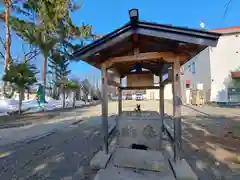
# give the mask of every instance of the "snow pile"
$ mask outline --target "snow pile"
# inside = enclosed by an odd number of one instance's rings
[[[0,113],[6,113],[16,111],[18,108],[18,100],[12,99],[1,99],[0,102]]]
[[[33,99],[29,100],[24,100],[22,103],[22,110],[26,112],[25,113],[33,112],[46,111],[55,109],[62,108],[62,100],[56,100],[50,97],[46,97],[46,99],[47,103],[39,105],[37,101],[38,100]],[[12,99],[0,99],[0,116],[7,115],[9,113],[18,111],[18,100]],[[66,107],[72,107],[72,102],[70,99],[66,99],[66,103],[65,101]],[[81,106],[85,104],[83,101],[76,101],[76,106]]]

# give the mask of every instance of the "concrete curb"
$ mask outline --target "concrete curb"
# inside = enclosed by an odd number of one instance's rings
[[[192,169],[185,159],[177,160],[179,161],[175,162],[169,159],[169,163],[173,171],[174,175],[176,179],[177,180],[198,180],[198,178],[195,173],[194,173]]]

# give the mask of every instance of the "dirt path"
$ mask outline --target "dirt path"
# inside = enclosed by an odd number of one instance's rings
[[[183,155],[188,161],[201,180],[203,180],[211,178],[211,180],[240,180],[240,115],[237,114],[236,110],[232,110],[227,108],[222,109],[214,107],[197,107],[191,106],[189,107],[182,107],[183,121]],[[171,114],[171,110],[168,108],[168,113]],[[172,122],[168,122],[168,123],[172,125]],[[167,106],[169,108],[172,106]]]
[[[240,161],[239,157],[240,149],[240,114],[235,110],[229,110],[226,108],[221,109],[212,107],[182,107],[183,123],[183,155],[201,180],[240,180]],[[99,142],[101,141],[100,137],[96,134],[100,129],[100,120],[96,120],[97,124],[76,127],[73,129],[69,129],[34,143],[30,146],[26,146],[24,150],[18,149],[17,151],[18,155],[11,156],[15,163],[15,159],[23,164],[14,165],[13,169],[18,166],[22,168],[17,168],[15,173],[21,177],[26,177],[31,178],[48,176],[55,178],[62,177],[67,177],[79,170],[80,174],[76,174],[76,178],[80,178],[82,167],[78,167],[82,161],[82,152],[85,152],[85,147],[85,143],[90,143],[87,147],[86,151],[90,153],[89,149],[95,151],[100,146]],[[159,111],[159,101],[137,101],[139,102],[134,101],[123,101],[123,110],[133,110],[140,102],[142,110],[148,110]],[[92,107],[92,111],[79,112],[79,115],[83,113],[88,117],[101,115],[101,110],[100,106]],[[117,102],[111,102],[109,105],[109,113],[117,113]],[[165,101],[165,112],[170,115],[172,114],[172,105],[169,101]],[[34,151],[40,152],[40,157],[26,164],[25,159],[28,157],[35,156]],[[90,127],[94,130],[88,135],[91,136],[94,134],[94,141],[87,140],[85,133]],[[3,174],[1,179],[5,179],[11,177],[12,173],[9,167],[7,172]],[[48,162],[45,160],[54,160],[56,159],[61,161],[59,162]],[[65,116],[69,116],[72,112],[60,113]],[[48,148],[47,144],[51,144],[51,148]],[[50,168],[51,169],[46,168],[46,163]],[[78,153],[80,153],[80,157],[78,159]],[[34,176],[29,176],[33,172]],[[172,124],[171,120],[168,124]],[[21,162],[18,158],[22,158]],[[69,162],[72,162],[70,167]],[[36,168],[39,171],[36,173]],[[43,146],[45,149],[41,150]]]

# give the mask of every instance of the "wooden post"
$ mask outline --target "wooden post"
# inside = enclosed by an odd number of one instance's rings
[[[122,112],[122,90],[119,86],[118,91],[118,116],[119,114],[119,117]],[[120,84],[122,87],[122,80],[120,77]]]
[[[174,160],[176,161],[180,158],[181,142],[181,130],[182,132],[181,125],[181,93],[180,74],[180,65],[179,58],[177,58],[175,62],[174,60],[172,71],[173,69],[173,103],[174,109],[173,113],[174,121]]]
[[[175,114],[175,103],[174,99],[175,95],[175,77],[174,79],[175,75],[174,72],[175,74],[174,69],[174,64],[172,64],[172,100],[173,110],[172,114],[174,118]]]
[[[164,111],[164,85],[162,84],[160,84],[160,109],[161,123],[162,131],[163,131],[164,117],[165,112]]]
[[[108,90],[107,73],[107,69],[105,65],[106,64],[102,64],[101,68],[102,82],[102,133],[104,141],[104,150],[107,155],[108,153]]]
[[[164,115],[164,85],[162,83],[162,75],[160,72],[159,79],[159,87],[160,85],[159,94],[159,102],[160,106],[159,109],[161,120],[161,127],[163,132]]]

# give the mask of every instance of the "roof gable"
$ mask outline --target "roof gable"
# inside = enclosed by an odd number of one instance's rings
[[[170,40],[199,45],[206,46],[216,46],[218,38],[221,34],[217,33],[209,32],[201,30],[192,29],[167,25],[138,21],[134,27],[129,23],[118,29],[114,31],[86,46],[75,51],[73,55],[78,58],[83,59],[109,47],[113,46],[118,43],[131,36],[134,34],[149,36],[167,39]]]

